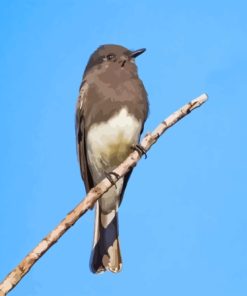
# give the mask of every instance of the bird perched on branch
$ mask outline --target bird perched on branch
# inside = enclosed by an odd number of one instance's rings
[[[148,105],[147,94],[142,82],[138,76],[135,59],[146,50],[144,49],[132,51],[118,45],[102,45],[91,56],[86,67],[80,89],[76,110],[76,127],[77,147],[81,173],[87,192],[104,178],[106,177],[113,182],[113,175],[118,179],[115,185],[110,188],[96,203],[95,224],[93,247],[90,262],[92,272],[97,273],[108,270],[114,272],[119,272],[122,266],[122,262],[119,243],[118,220],[118,211],[131,172],[122,178],[111,172],[130,154],[132,147],[141,153],[146,153],[138,144],[148,112]]]

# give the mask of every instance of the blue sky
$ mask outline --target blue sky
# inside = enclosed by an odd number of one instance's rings
[[[147,51],[137,61],[140,75],[148,91],[151,111],[144,131],[150,131],[163,119],[188,101],[204,92],[209,93],[209,101],[168,131],[150,151],[147,160],[142,160],[132,176],[120,212],[120,238],[124,265],[121,274],[106,273],[97,276],[90,273],[88,263],[92,242],[94,213],[90,211],[51,248],[12,292],[12,296],[67,295],[130,295],[209,296],[241,296],[247,294],[247,196],[246,179],[247,159],[246,120],[247,40],[246,1],[109,1],[64,1],[20,1],[0,1],[0,59],[1,69],[0,90],[1,110],[0,125],[1,143],[0,192],[1,204],[0,227],[0,275],[1,279],[82,199],[85,193],[80,177],[75,148],[74,121],[75,104],[83,71],[89,56],[99,45],[106,43],[120,44],[132,49],[146,47]]]

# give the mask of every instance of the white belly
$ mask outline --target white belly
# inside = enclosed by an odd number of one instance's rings
[[[127,108],[122,108],[120,112],[106,122],[92,125],[89,130],[87,136],[87,156],[92,175],[95,182],[99,182],[104,176],[104,171],[109,172],[116,168],[129,154],[131,151],[131,145],[139,143],[138,142],[142,125],[135,117],[128,113]]]
[[[87,157],[92,176],[95,184],[102,180],[105,176],[105,172],[109,173],[115,169],[129,154],[131,151],[131,145],[138,143],[141,129],[141,122],[135,119],[135,117],[129,114],[126,108],[122,108],[120,112],[106,122],[92,125],[87,135]],[[117,181],[116,186],[111,187],[110,190],[103,195],[99,202],[102,210],[108,213],[113,210],[117,209],[119,203],[119,199],[123,184],[123,177]]]

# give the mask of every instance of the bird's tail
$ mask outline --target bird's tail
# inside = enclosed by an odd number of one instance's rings
[[[118,272],[121,270],[122,264],[118,234],[118,217],[117,210],[113,210],[112,212],[106,214],[101,210],[98,200],[96,204],[95,223],[94,236],[93,249],[91,254],[90,263],[90,268],[93,273],[99,273],[108,270],[112,272]]]

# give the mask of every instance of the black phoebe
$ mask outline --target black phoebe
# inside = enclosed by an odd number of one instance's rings
[[[105,177],[110,175],[113,170],[129,155],[132,147],[138,144],[141,132],[148,113],[148,105],[147,94],[141,80],[139,79],[135,62],[135,58],[144,52],[145,49],[132,51],[118,45],[102,45],[91,56],[86,67],[80,89],[76,110],[76,130],[78,154],[80,165],[81,175],[84,181],[87,192]],[[107,192],[103,195],[96,205],[95,226],[93,248],[90,261],[90,265],[92,272],[97,273],[108,270],[114,272],[120,272],[122,264],[118,235],[118,216],[117,214],[131,171],[124,178],[120,178],[115,185]]]

